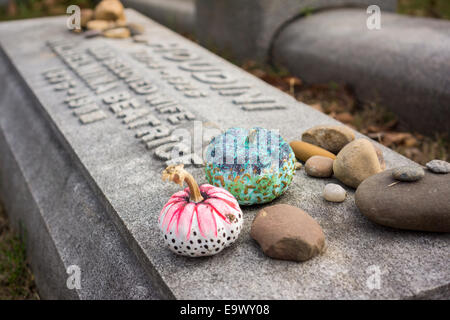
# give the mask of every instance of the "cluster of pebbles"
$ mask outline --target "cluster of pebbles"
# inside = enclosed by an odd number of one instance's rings
[[[125,14],[123,4],[118,0],[103,0],[93,9],[82,9],[81,12],[81,20],[80,18],[81,29],[74,29],[75,32],[83,32],[84,36],[88,38],[99,36],[102,36],[110,38],[127,38],[144,33],[144,29],[141,25],[133,23],[128,23]]]
[[[318,223],[306,212],[299,208],[284,204],[279,204],[261,209],[252,223],[251,235],[259,244],[265,254],[273,258],[296,261],[305,261],[323,252],[326,248],[324,232]],[[327,178],[333,176],[334,165],[340,155],[340,151],[356,138],[351,130],[344,126],[317,126],[310,129],[303,134],[302,141],[292,141],[290,145],[297,159],[305,163],[304,168],[308,175],[319,178]],[[330,183],[325,186],[323,193],[325,200],[333,202],[344,202],[346,197],[346,191],[341,185]],[[381,166],[375,149],[368,141],[370,150],[379,167]],[[363,173],[357,171],[352,181],[360,179]],[[344,170],[347,170],[347,162],[352,160],[344,156]],[[299,171],[303,166],[300,162],[296,162],[295,167]],[[356,149],[361,144],[366,144],[357,142]],[[354,149],[350,149],[351,154]],[[364,153],[365,149],[360,151]],[[334,153],[338,153],[337,157]]]
[[[443,232],[450,232],[450,174],[450,163],[440,160],[434,160],[427,163],[425,167],[414,164],[387,170],[382,151],[373,143],[367,139],[355,139],[353,132],[349,128],[339,125],[324,125],[313,127],[302,134],[302,141],[292,141],[290,144],[297,158],[305,163],[305,172],[310,176],[318,178],[329,178],[333,176],[344,185],[353,189],[357,189],[355,196],[355,202],[361,213],[376,223],[395,228],[413,230]],[[323,199],[332,202],[343,202],[346,198],[346,191],[340,184],[330,183],[323,188]]]
[[[345,126],[339,125],[319,125],[309,129],[302,134],[302,141],[292,141],[290,144],[298,160],[305,162],[305,171],[309,176],[319,178],[329,178],[334,176],[344,184],[350,187],[355,188],[367,177],[382,170],[384,166],[384,162],[381,151],[373,144],[367,140],[363,139],[356,139],[352,130]],[[341,186],[337,184],[328,184],[323,191],[323,196],[325,200],[332,202],[341,202],[345,201],[346,195],[346,190]]]

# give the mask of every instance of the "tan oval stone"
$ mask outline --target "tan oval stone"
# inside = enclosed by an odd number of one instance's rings
[[[91,20],[87,22],[87,29],[92,30],[103,31],[107,29],[112,27],[114,24],[109,21],[103,20]]]
[[[110,29],[103,32],[103,34],[105,37],[112,38],[126,38],[130,37],[130,32],[128,28],[122,28],[122,27],[120,28]]]
[[[333,169],[335,177],[348,186],[356,189],[360,183],[371,176],[382,171],[376,151],[373,145],[369,140],[363,139],[357,139],[345,146],[338,154],[333,164]]]
[[[305,170],[308,175],[315,177],[330,177],[333,173],[333,159],[327,157],[319,156],[312,156],[306,161],[305,166]]]
[[[102,0],[95,8],[94,15],[95,13],[95,19],[101,20],[105,20],[114,21],[120,19],[124,19],[124,8],[122,4],[119,0]]]
[[[316,145],[329,151],[336,154],[347,144],[355,139],[355,135],[351,129],[345,126],[339,125],[319,125],[309,129],[303,133],[302,138],[303,141]]]
[[[297,159],[301,160],[306,162],[309,158],[313,156],[318,155],[334,159],[336,158],[336,156],[330,152],[324,149],[306,142],[300,141],[291,141],[290,145]]]
[[[325,237],[322,229],[318,223],[309,215],[304,211],[296,207],[284,204],[269,206],[259,211],[252,224],[251,233],[251,237],[257,241],[261,247],[264,253],[270,257],[277,259],[297,261],[305,261],[324,251],[325,247]]]

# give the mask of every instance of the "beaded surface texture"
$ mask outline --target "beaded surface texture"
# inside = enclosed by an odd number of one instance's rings
[[[277,132],[258,127],[250,129],[238,128],[231,128],[221,135],[214,138],[210,143],[207,150],[205,171],[208,182],[213,185],[224,188],[230,192],[238,201],[242,205],[260,204],[270,202],[287,190],[295,172],[295,156],[290,146]]]

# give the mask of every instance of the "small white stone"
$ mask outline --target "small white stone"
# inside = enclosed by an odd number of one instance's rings
[[[344,188],[337,184],[336,184],[331,183],[326,185],[323,191],[323,196],[327,201],[336,202],[342,202],[345,200],[346,196],[346,192]]]
[[[426,164],[426,167],[431,171],[435,173],[439,173],[443,174],[450,173],[450,163],[442,160],[432,160]]]

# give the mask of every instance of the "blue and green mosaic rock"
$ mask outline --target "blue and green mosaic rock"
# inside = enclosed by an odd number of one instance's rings
[[[231,128],[224,133],[212,139],[207,149],[205,171],[208,182],[213,185],[224,188],[234,195],[241,205],[248,205],[266,203],[272,201],[286,191],[292,180],[295,170],[295,156],[290,146],[277,132],[258,127],[253,129]]]

